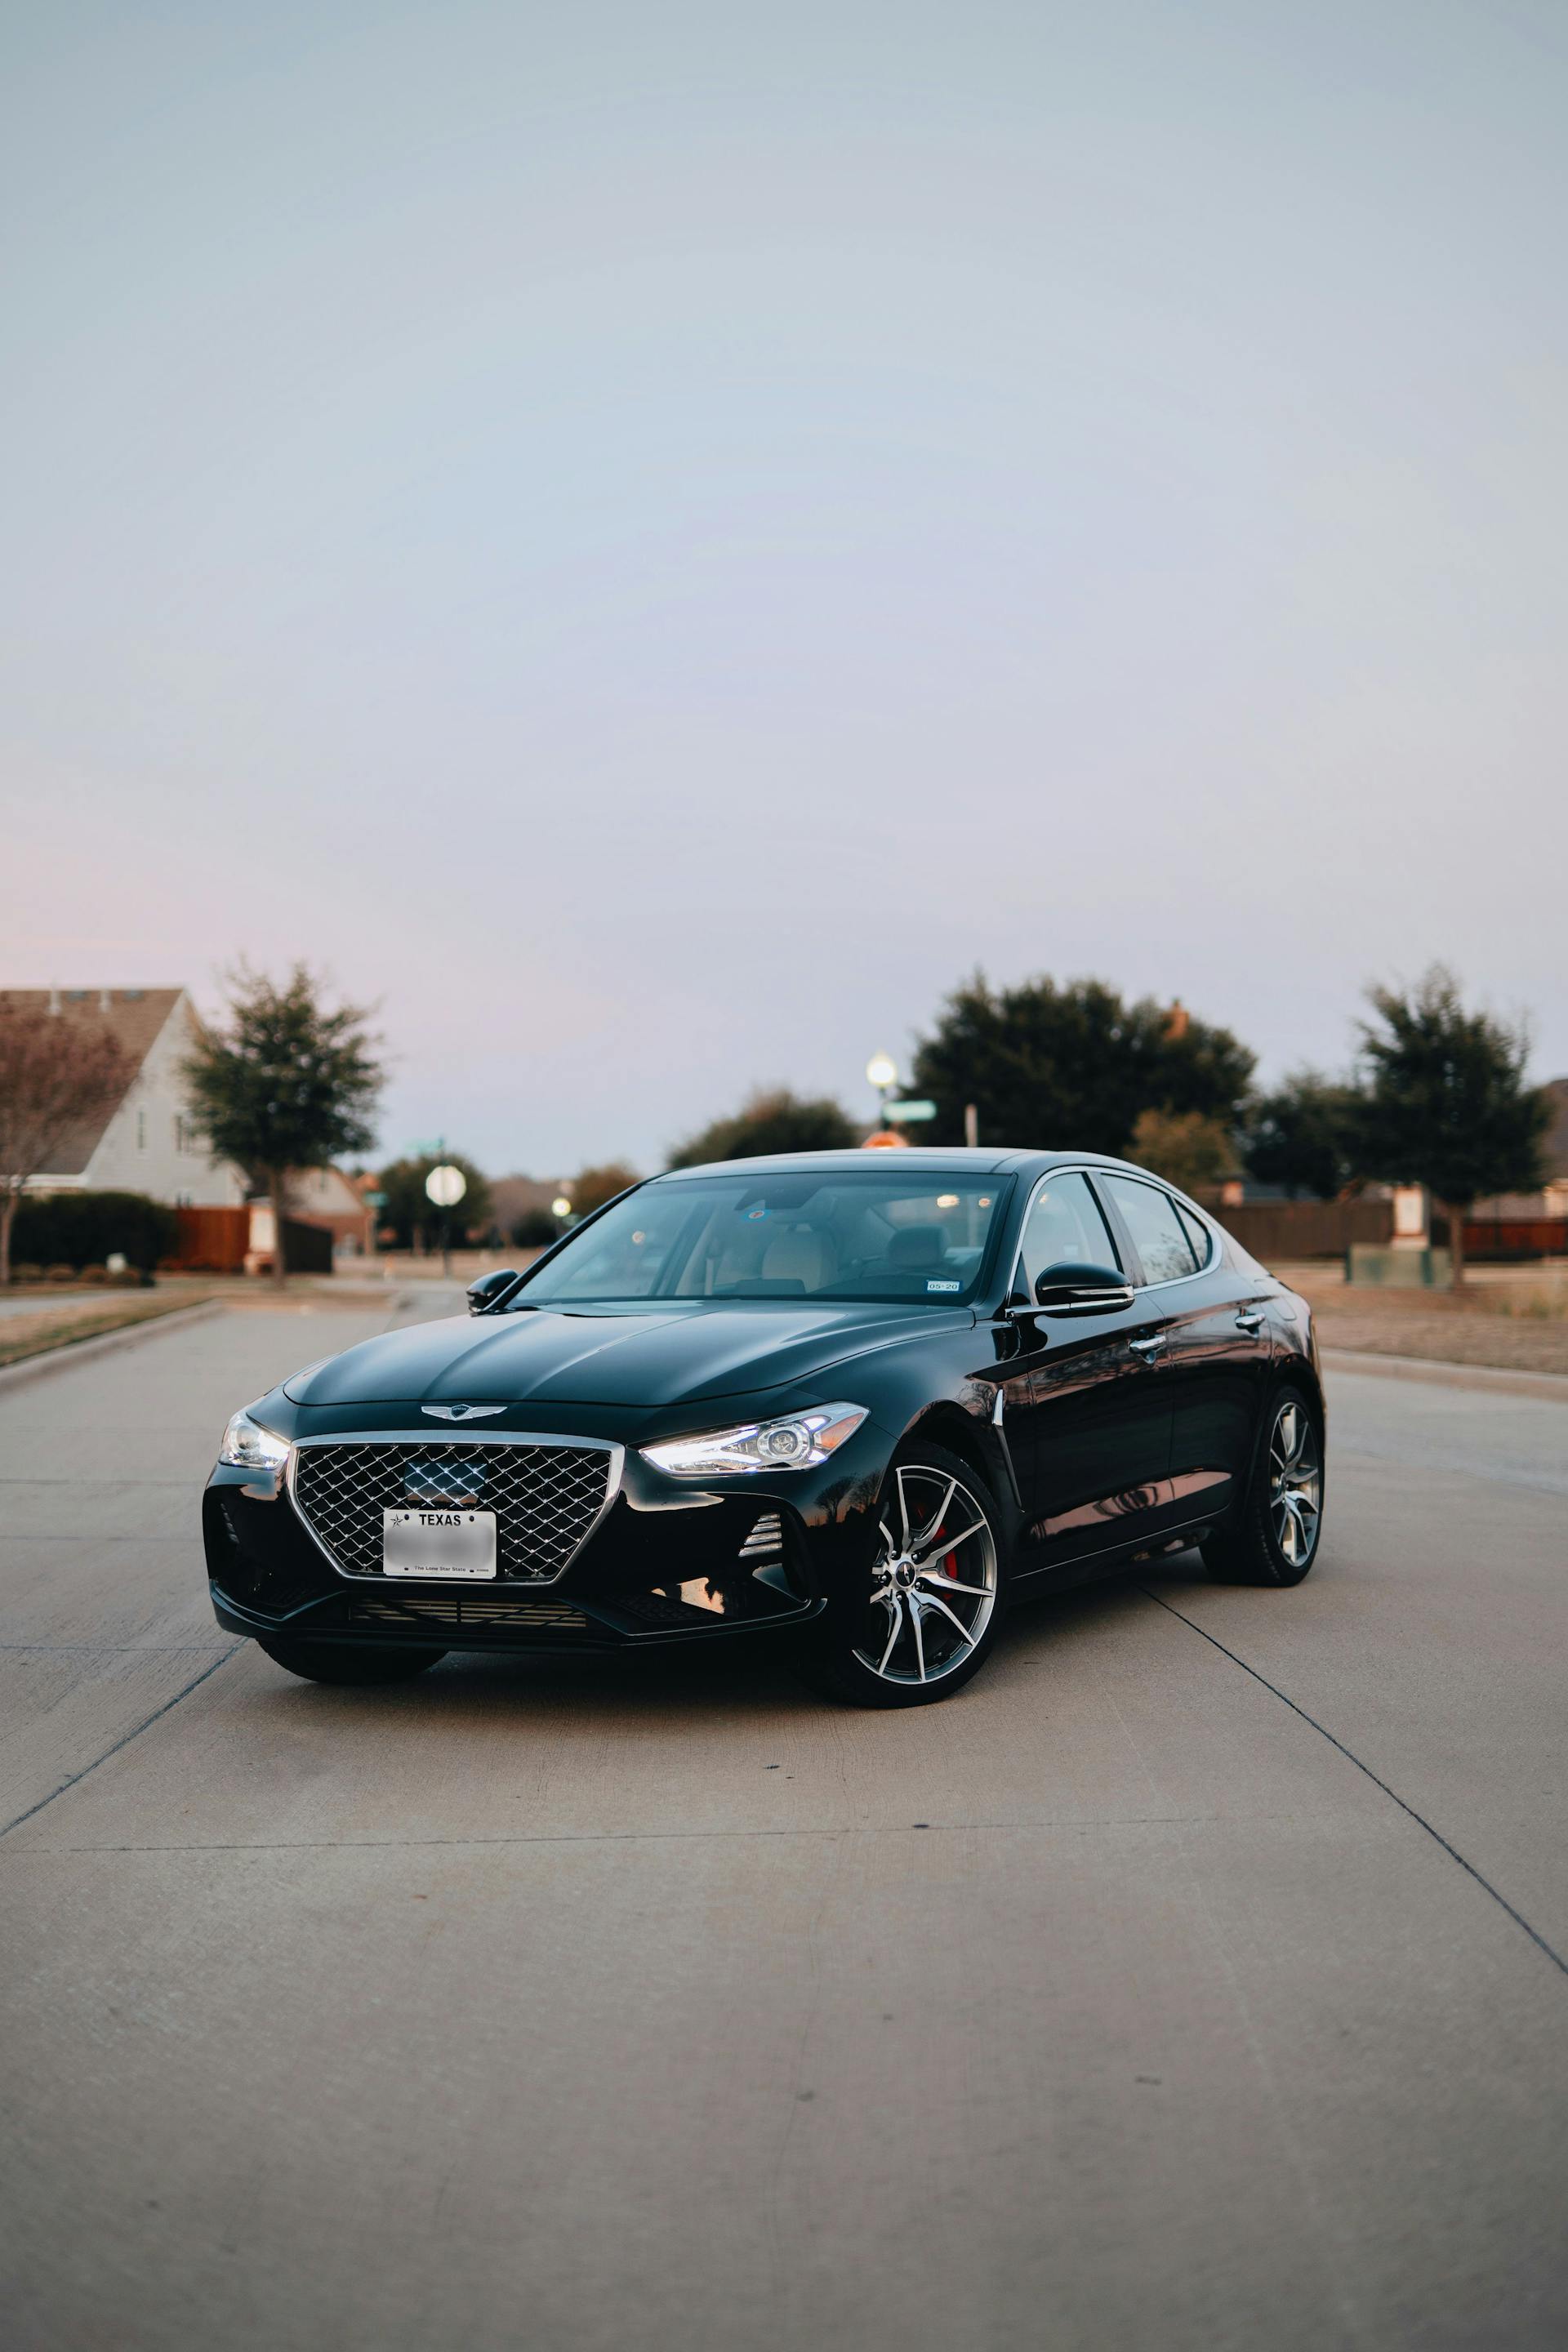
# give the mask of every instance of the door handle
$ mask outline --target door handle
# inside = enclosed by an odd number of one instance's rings
[[[1248,1308],[1238,1311],[1235,1318],[1237,1326],[1250,1336],[1255,1336],[1262,1327],[1265,1319],[1263,1313],[1259,1310]]]
[[[1163,1349],[1166,1343],[1163,1334],[1157,1334],[1147,1338],[1131,1339],[1128,1343],[1129,1347],[1147,1362],[1152,1360]]]

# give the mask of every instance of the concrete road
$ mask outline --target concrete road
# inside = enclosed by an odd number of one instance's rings
[[[0,1842],[0,2039],[6,2343],[25,2347],[486,2347],[922,2352],[928,2347],[1557,2347],[1568,2334],[1568,1860],[1563,1832],[1568,1407],[1362,1375],[1335,1378],[1331,1507],[1321,1564],[1297,1593],[1210,1589],[1196,1564],[1020,1614],[987,1674],[952,1704],[899,1717],[825,1709],[765,1657],[544,1664],[451,1660],[418,1685],[353,1695],[300,1685],[213,1628],[201,1580],[194,1501],[226,1412],[289,1368],[373,1328],[369,1316],[228,1313],[1,1396],[5,1834]]]

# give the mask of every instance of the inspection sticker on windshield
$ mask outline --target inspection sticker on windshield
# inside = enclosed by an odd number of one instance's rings
[[[408,1508],[384,1510],[384,1571],[387,1576],[424,1579],[495,1580],[498,1576],[496,1516],[493,1511]]]
[[[963,1286],[961,1281],[954,1279],[928,1279],[925,1286],[928,1293],[936,1292],[955,1293],[960,1291]]]

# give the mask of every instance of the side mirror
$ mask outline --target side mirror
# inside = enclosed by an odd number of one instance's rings
[[[1043,1312],[1067,1317],[1110,1313],[1132,1306],[1134,1294],[1124,1275],[1105,1265],[1084,1262],[1063,1261],[1045,1268],[1035,1284],[1035,1305]]]
[[[468,1288],[466,1294],[469,1314],[476,1315],[486,1312],[519,1281],[519,1269],[508,1267],[492,1271],[479,1276]]]

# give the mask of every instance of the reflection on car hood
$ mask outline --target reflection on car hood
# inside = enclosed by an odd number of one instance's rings
[[[284,1391],[295,1402],[313,1406],[438,1402],[674,1406],[796,1383],[866,1349],[972,1323],[968,1310],[847,1303],[794,1306],[772,1302],[753,1307],[663,1305],[656,1308],[540,1310],[492,1318],[461,1318],[412,1326],[365,1341],[287,1381]]]

